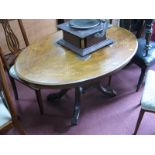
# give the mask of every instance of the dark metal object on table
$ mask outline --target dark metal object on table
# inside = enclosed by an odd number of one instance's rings
[[[64,40],[60,40],[58,43],[67,48],[73,51],[83,57],[88,55],[89,54],[93,52],[96,52],[94,51],[109,45],[113,43],[113,41],[109,39],[104,40],[106,41],[100,42],[97,44],[90,46],[92,47],[84,48],[78,48],[71,44],[72,43],[67,42]]]
[[[114,42],[110,39],[107,39],[106,36],[106,30],[111,26],[106,20],[88,19],[75,19],[70,21],[59,25],[58,26],[59,29],[63,30],[63,38],[57,42],[59,44],[69,49],[77,54],[81,56],[85,56],[89,54],[98,50],[99,49],[109,45],[113,43]]]
[[[101,23],[101,20],[93,19],[73,19],[69,21],[69,26],[76,29],[89,29],[93,28],[97,26]]]

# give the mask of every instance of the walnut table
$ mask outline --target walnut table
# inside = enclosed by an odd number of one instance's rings
[[[22,80],[26,81],[35,85],[39,85],[46,88],[61,88],[65,91],[70,88],[75,88],[75,102],[73,115],[71,123],[73,125],[77,124],[78,119],[80,111],[80,87],[86,84],[92,84],[100,81],[103,77],[111,74],[119,70],[125,66],[132,58],[135,54],[138,45],[136,37],[130,32],[122,28],[118,27],[111,27],[107,33],[107,37],[113,39],[114,43],[112,45],[103,48],[97,51],[86,57],[82,58],[77,55],[71,51],[55,43],[62,38],[62,31],[59,31],[51,35],[47,36],[24,49],[18,57],[15,64],[15,70],[17,74]]]

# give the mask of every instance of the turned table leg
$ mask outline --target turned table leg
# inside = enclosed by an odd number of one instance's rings
[[[75,90],[75,99],[74,110],[72,118],[71,123],[72,126],[77,125],[77,122],[79,118],[80,112],[80,97],[81,91],[80,87],[76,87]]]

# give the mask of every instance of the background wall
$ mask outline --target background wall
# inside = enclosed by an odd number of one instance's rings
[[[55,20],[57,19],[22,19],[23,24],[28,38],[30,44],[39,39],[49,34],[51,34],[57,31],[56,24],[57,26],[57,20],[60,24],[61,23],[64,21],[68,21],[68,19],[62,20],[64,19]],[[13,30],[15,34],[19,40],[20,46],[20,48],[24,48],[25,46],[24,40],[23,40],[19,26],[17,20],[11,20],[10,23],[11,27]],[[7,44],[5,38],[4,32],[1,23],[0,25],[0,45],[5,53],[9,53],[9,51],[7,47]],[[119,19],[113,19],[112,22],[113,25],[119,25]]]
[[[51,34],[57,31],[56,24],[56,20],[52,19],[38,19],[40,20],[36,19],[38,20],[23,19],[25,20],[22,20],[26,31],[26,33],[28,37],[30,43],[31,43],[47,35],[47,34]]]
[[[22,19],[23,23],[28,39],[30,43],[30,44],[39,39],[49,34],[51,34],[57,31],[56,24],[56,19]],[[18,22],[17,20],[11,20],[10,23],[11,27],[13,30],[16,36],[18,37],[20,45],[21,48],[25,47],[24,41],[22,37],[21,32],[19,27]],[[7,44],[5,38],[4,32],[1,23],[0,25],[0,45],[5,53],[9,53],[9,51],[7,47]]]

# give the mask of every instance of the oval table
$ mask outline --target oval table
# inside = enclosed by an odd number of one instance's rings
[[[134,56],[138,46],[137,38],[130,32],[122,28],[114,26],[107,30],[107,38],[113,39],[114,43],[111,45],[103,48],[85,57],[81,57],[77,55],[73,52],[57,44],[57,41],[62,38],[62,31],[59,31],[51,35],[47,36],[40,40],[32,44],[23,50],[20,54],[16,60],[15,65],[15,70],[17,74],[21,79],[25,81],[41,87],[58,88],[62,88],[66,91],[69,88],[75,88],[75,102],[73,115],[71,123],[73,125],[77,124],[77,121],[79,117],[80,109],[80,87],[86,84],[95,83],[101,79],[105,76],[117,71],[124,67],[132,58]]]

